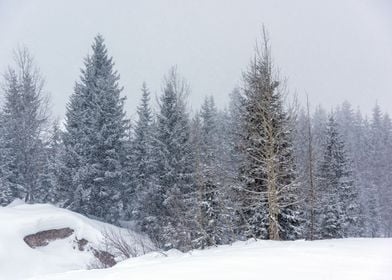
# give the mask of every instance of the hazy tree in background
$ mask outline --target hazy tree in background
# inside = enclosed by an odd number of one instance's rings
[[[43,172],[38,175],[40,184],[42,187],[42,201],[51,203],[55,204],[61,201],[62,190],[61,189],[61,184],[59,184],[58,179],[60,175],[61,165],[61,156],[63,152],[63,144],[61,138],[61,132],[58,121],[55,121],[52,126],[48,139],[44,143],[45,145],[41,155],[44,160]]]
[[[229,105],[227,111],[221,112],[219,126],[222,132],[221,137],[220,153],[224,171],[223,176],[225,178],[224,183],[225,204],[228,229],[231,235],[230,239],[235,240],[244,238],[244,232],[248,229],[241,205],[242,201],[239,197],[242,197],[243,181],[240,176],[240,169],[244,159],[243,148],[243,143],[245,132],[244,126],[245,108],[245,100],[241,93],[240,89],[237,86],[229,95]]]
[[[10,67],[4,76],[4,82],[3,89],[5,101],[2,108],[0,117],[1,129],[0,142],[1,166],[1,188],[5,190],[2,196],[6,196],[3,203],[11,202],[9,196],[11,193],[13,198],[20,198],[29,203],[35,202],[43,200],[42,194],[47,190],[41,190],[42,187],[39,181],[39,175],[43,173],[44,159],[42,155],[44,151],[43,142],[44,134],[48,120],[47,101],[47,95],[45,95],[43,90],[44,82],[42,77],[34,64],[32,57],[26,48],[22,48],[15,51],[15,67]]]
[[[201,108],[199,119],[198,115],[195,120],[195,131],[200,134],[197,149],[197,171],[198,176],[197,180],[198,194],[199,220],[199,224],[201,231],[201,236],[198,240],[199,245],[195,245],[200,248],[221,244],[224,238],[224,228],[223,213],[224,207],[222,191],[221,171],[222,167],[219,152],[220,138],[218,128],[218,111],[212,96],[206,98]]]
[[[391,184],[389,180],[391,170],[389,170],[391,158],[389,158],[388,145],[390,145],[391,133],[390,123],[387,117],[384,121],[380,107],[377,105],[373,108],[372,117],[369,127],[368,158],[368,163],[366,169],[368,178],[367,191],[368,198],[366,218],[367,216],[367,222],[370,232],[370,236],[374,237],[379,236],[384,236],[386,231],[387,226],[385,222],[389,221],[388,207],[384,207],[391,203],[391,197],[387,197],[390,192]]]
[[[383,226],[384,232],[382,233],[384,237],[392,237],[392,184],[392,124],[391,119],[388,114],[384,114],[383,119],[383,128],[385,134],[384,138],[385,150],[384,158],[385,166],[385,171],[384,176],[385,176],[383,189],[381,193],[382,213]]]
[[[225,143],[226,143],[228,152],[228,156],[225,169],[226,169],[230,178],[234,179],[238,179],[239,171],[242,161],[244,156],[242,152],[242,143],[245,133],[245,129],[243,125],[246,113],[245,108],[245,100],[241,93],[240,88],[235,88],[229,95],[230,100],[227,114],[222,120],[222,126],[225,127],[226,134],[227,134]]]
[[[320,231],[322,238],[340,238],[348,236],[354,227],[355,229],[358,219],[359,211],[357,186],[354,185],[354,181],[352,175],[352,171],[349,160],[346,154],[344,143],[339,133],[337,125],[333,115],[331,115],[328,122],[324,151],[324,157],[320,167],[319,176],[319,192],[322,197],[321,200],[322,206]]]
[[[200,113],[196,112],[191,122],[191,133],[190,142],[192,146],[194,162],[195,170],[194,174],[194,178],[196,193],[196,197],[198,205],[196,212],[196,220],[197,226],[192,242],[192,246],[195,248],[205,248],[208,244],[209,240],[209,236],[205,228],[207,221],[203,208],[200,203],[203,199],[204,181],[203,174],[202,151],[202,123]]]
[[[295,146],[296,162],[299,178],[302,185],[301,191],[301,195],[304,199],[302,206],[306,223],[305,235],[307,239],[312,240],[316,239],[316,215],[319,199],[316,189],[315,171],[316,167],[316,163],[314,153],[314,142],[312,122],[310,114],[310,106],[307,98],[306,110],[300,110],[299,115],[296,120]]]
[[[366,231],[364,221],[365,223],[365,217],[364,217],[366,201],[368,197],[366,189],[367,181],[367,175],[364,175],[363,168],[367,169],[368,155],[368,148],[366,142],[367,135],[363,126],[363,121],[362,116],[359,111],[355,113],[350,103],[346,101],[341,105],[336,108],[335,113],[338,131],[345,145],[346,154],[351,161],[352,171],[352,175],[357,192],[359,208],[359,211],[356,223],[356,229],[352,228],[346,234],[350,236],[364,236]]]

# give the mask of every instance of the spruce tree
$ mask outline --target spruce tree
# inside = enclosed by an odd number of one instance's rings
[[[244,236],[244,232],[249,228],[243,214],[244,210],[242,207],[242,199],[238,199],[243,196],[243,188],[244,182],[240,175],[240,168],[244,162],[243,145],[243,141],[245,138],[244,119],[245,115],[245,100],[241,93],[240,89],[236,87],[229,95],[229,105],[227,111],[220,114],[221,145],[219,154],[223,163],[224,192],[225,212],[227,228],[230,233],[229,241],[232,240],[242,239]]]
[[[264,31],[263,47],[257,50],[248,70],[244,74],[244,89],[245,109],[244,124],[245,132],[242,145],[245,160],[241,168],[243,181],[244,182],[241,199],[243,203],[242,208],[243,219],[247,229],[244,234],[248,237],[267,238],[275,240],[286,239],[297,239],[302,233],[302,221],[300,217],[297,178],[294,156],[291,121],[288,112],[284,109],[281,85],[274,73],[268,40]]]
[[[368,125],[367,157],[366,159],[367,163],[365,167],[366,187],[367,204],[366,207],[366,222],[368,230],[368,235],[371,237],[379,237],[381,232],[381,206],[380,195],[384,182],[384,175],[385,169],[383,168],[384,148],[383,138],[384,134],[382,123],[382,115],[380,107],[376,104],[373,110],[371,120]]]
[[[316,237],[316,211],[318,203],[318,199],[315,186],[315,177],[314,172],[316,164],[314,153],[314,143],[313,130],[311,122],[309,103],[308,101],[306,111],[302,109],[297,117],[295,138],[295,153],[296,165],[298,168],[298,178],[302,185],[301,192],[301,196],[304,198],[301,204],[306,222],[305,237],[310,240],[314,240]]]
[[[157,158],[157,188],[155,194],[154,205],[151,205],[159,215],[158,222],[158,231],[154,234],[160,245],[166,248],[177,248],[183,250],[189,249],[193,238],[192,233],[195,228],[195,214],[196,206],[194,186],[194,161],[190,137],[190,123],[186,107],[185,99],[188,93],[188,87],[186,83],[179,78],[174,67],[166,78],[162,95],[161,94],[159,105],[159,112],[157,116],[156,132],[154,138],[154,152]]]
[[[358,193],[352,177],[352,172],[349,159],[346,154],[344,143],[339,134],[337,123],[331,114],[328,122],[323,159],[319,173],[319,186],[322,197],[321,230],[321,238],[340,238],[350,236],[356,225],[359,214]]]
[[[198,153],[199,155],[198,161],[199,165],[200,178],[198,181],[198,202],[200,209],[199,225],[203,234],[199,239],[197,247],[205,248],[204,247],[221,244],[223,240],[225,222],[222,215],[224,209],[223,201],[222,188],[223,188],[220,175],[222,167],[221,162],[218,155],[219,151],[218,119],[218,111],[212,96],[206,98],[202,106],[200,114],[201,123],[200,124],[200,140]]]
[[[365,222],[367,230],[367,235],[372,237],[391,236],[391,223],[389,215],[391,202],[392,201],[390,180],[392,167],[390,158],[391,154],[391,141],[392,137],[391,124],[389,117],[381,112],[380,106],[376,104],[373,110],[371,120],[365,123],[365,133],[366,146],[362,169],[362,176],[365,187],[364,190],[363,199],[365,206]]]
[[[98,35],[94,40],[92,47],[92,54],[86,57],[80,81],[76,83],[74,92],[67,107],[65,126],[63,137],[64,146],[66,151],[63,157],[63,167],[60,180],[67,191],[65,206],[75,211],[110,222],[116,222],[123,206],[121,200],[120,194],[126,183],[124,178],[127,178],[125,170],[125,139],[128,122],[125,117],[123,106],[124,98],[120,96],[122,89],[118,86],[119,75],[113,68],[115,63],[108,55],[102,36]]]
[[[5,78],[3,91],[5,100],[0,117],[1,129],[0,137],[1,177],[1,184],[0,188],[4,189],[3,200],[3,204],[8,203],[14,198],[24,199],[28,203],[43,201],[41,194],[48,190],[42,190],[43,186],[40,184],[39,177],[44,172],[43,168],[45,164],[43,139],[48,117],[46,104],[47,98],[43,90],[44,82],[40,74],[34,65],[33,59],[27,49],[19,49],[15,54],[15,67],[10,67],[4,76]]]
[[[140,229],[150,235],[156,232],[156,227],[158,222],[157,218],[159,214],[153,206],[154,204],[156,179],[155,175],[156,167],[156,162],[153,147],[153,116],[150,104],[150,94],[145,83],[143,83],[142,90],[142,96],[140,104],[137,109],[138,119],[134,131],[134,137],[131,150],[132,154],[132,163],[131,171],[132,179],[131,190],[125,195],[133,197],[132,204],[132,217],[138,222]]]
[[[58,181],[61,164],[61,155],[63,151],[63,147],[61,139],[61,131],[59,125],[57,121],[55,121],[52,126],[49,137],[45,142],[45,146],[42,154],[45,163],[43,168],[43,172],[39,176],[39,181],[42,188],[42,202],[47,202],[61,205],[61,197],[62,195],[60,185]]]
[[[384,174],[385,178],[384,181],[385,183],[382,190],[381,201],[382,218],[383,224],[383,233],[382,233],[384,237],[392,237],[392,183],[392,123],[391,119],[388,114],[384,114],[382,122],[384,133],[384,158],[383,156],[385,172]]]

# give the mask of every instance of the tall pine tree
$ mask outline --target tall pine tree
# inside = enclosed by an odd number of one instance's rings
[[[4,102],[0,118],[1,129],[0,134],[0,156],[1,162],[0,167],[1,179],[0,186],[3,198],[0,203],[4,204],[9,203],[12,199],[17,198],[23,199],[28,203],[44,201],[42,194],[47,192],[41,184],[39,179],[41,174],[43,174],[45,162],[43,141],[48,118],[47,109],[47,97],[44,93],[43,88],[44,83],[40,74],[34,65],[33,59],[27,49],[19,49],[15,54],[15,59],[16,67],[12,68],[10,67],[5,75],[4,92]]]
[[[157,230],[159,212],[157,212],[154,204],[156,197],[155,189],[156,185],[156,178],[155,174],[156,170],[156,161],[154,153],[153,138],[154,121],[152,111],[150,105],[150,94],[145,83],[143,83],[142,90],[142,96],[140,104],[137,109],[138,119],[134,131],[134,138],[132,144],[132,162],[131,173],[132,181],[131,188],[133,189],[126,194],[133,196],[132,202],[132,216],[138,223],[141,230],[152,236]]]
[[[157,158],[157,168],[156,172],[157,180],[157,188],[155,194],[154,207],[159,214],[159,218],[157,222],[159,226],[158,231],[155,235],[160,245],[166,248],[176,248],[184,250],[189,249],[191,245],[192,235],[195,228],[195,216],[196,206],[194,186],[194,161],[192,148],[190,138],[190,123],[185,102],[188,92],[188,85],[182,80],[178,76],[174,67],[166,77],[163,92],[160,98],[159,107],[160,110],[157,116],[156,132],[154,137],[155,147],[154,152]]]
[[[66,197],[65,205],[71,209],[87,215],[90,215],[109,222],[115,222],[119,217],[122,206],[120,194],[126,183],[123,179],[127,177],[125,173],[125,139],[128,122],[125,117],[123,106],[124,98],[120,96],[122,89],[118,86],[119,74],[113,69],[114,65],[112,58],[108,56],[106,47],[102,36],[98,35],[94,40],[92,47],[92,54],[85,59],[85,67],[82,71],[81,80],[76,83],[74,92],[67,107],[65,126],[65,131],[63,135],[63,140],[66,152],[63,158],[63,168],[60,179],[66,191]]]
[[[246,228],[245,233],[247,237],[266,238],[275,240],[286,239],[295,239],[302,235],[302,221],[299,209],[298,187],[296,177],[296,170],[295,166],[291,124],[290,116],[283,106],[282,88],[274,73],[268,40],[265,31],[261,49],[258,48],[248,70],[244,74],[244,94],[245,111],[244,122],[245,132],[242,147],[245,159],[241,168],[243,181],[242,197],[240,198],[243,202],[242,209],[243,220]]]
[[[323,159],[320,167],[319,176],[319,195],[321,195],[321,201],[322,205],[321,216],[320,234],[322,238],[340,238],[350,236],[356,229],[359,214],[358,191],[354,183],[352,175],[351,164],[346,154],[344,143],[339,133],[338,126],[332,114],[329,119],[327,128]]]
[[[223,218],[223,214],[224,208],[222,191],[223,187],[220,174],[221,174],[222,165],[219,157],[218,112],[212,96],[206,98],[201,108],[200,117],[201,121],[199,131],[200,135],[200,139],[197,152],[198,154],[198,175],[197,186],[198,190],[199,220],[199,224],[201,231],[201,236],[198,240],[198,247],[204,248],[209,246],[221,244],[224,238],[224,226],[225,222]]]

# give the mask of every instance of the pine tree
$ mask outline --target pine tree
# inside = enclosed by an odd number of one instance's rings
[[[218,111],[212,96],[206,98],[202,106],[200,114],[201,123],[200,126],[200,140],[198,152],[199,156],[198,160],[200,173],[200,178],[198,181],[198,202],[200,209],[199,225],[202,233],[202,237],[198,239],[199,245],[196,246],[202,248],[214,245],[222,244],[223,240],[224,231],[223,224],[224,224],[222,212],[224,207],[222,193],[222,184],[220,176],[222,166],[219,160],[218,154],[219,150],[218,125]]]
[[[159,214],[153,206],[154,205],[156,178],[154,175],[156,170],[156,162],[153,147],[153,118],[152,111],[150,107],[150,94],[145,83],[143,83],[142,90],[142,95],[141,102],[137,109],[138,119],[134,131],[134,138],[132,142],[132,166],[131,170],[132,174],[132,182],[131,186],[132,190],[127,193],[128,196],[133,196],[132,214],[132,217],[137,220],[140,227],[143,231],[150,235],[156,232],[157,219]]]
[[[41,202],[48,202],[61,205],[62,201],[61,200],[62,195],[60,186],[57,180],[59,176],[60,169],[61,163],[60,159],[63,149],[61,138],[61,131],[59,125],[57,121],[55,121],[50,132],[49,139],[44,143],[45,145],[42,155],[45,163],[43,168],[43,172],[39,176],[39,181],[43,191],[40,197],[42,198]]]
[[[381,234],[381,207],[380,194],[383,187],[385,175],[384,163],[383,159],[384,157],[385,147],[383,142],[384,134],[382,123],[382,115],[380,107],[376,104],[373,110],[371,121],[369,125],[367,149],[367,163],[366,168],[367,186],[366,190],[367,200],[366,223],[369,230],[369,235],[372,237],[379,237]]]
[[[298,193],[294,157],[291,122],[290,117],[283,107],[282,93],[279,82],[273,74],[273,68],[267,36],[264,31],[263,47],[257,50],[255,56],[247,72],[244,73],[245,120],[244,125],[246,134],[243,140],[243,150],[245,159],[242,168],[242,176],[244,183],[242,200],[244,221],[248,228],[245,233],[248,237],[276,239],[294,239],[300,237],[302,230],[302,221],[300,217]]]
[[[191,122],[191,128],[190,141],[192,148],[193,152],[193,156],[195,168],[194,177],[195,187],[197,194],[197,206],[196,217],[197,225],[192,242],[192,248],[204,248],[209,245],[209,236],[205,228],[207,223],[206,214],[203,210],[204,210],[204,205],[200,204],[204,201],[204,178],[203,173],[202,150],[202,121],[199,112],[196,112]]]
[[[316,214],[318,203],[318,198],[315,185],[315,174],[316,163],[314,153],[314,141],[312,123],[310,115],[310,106],[307,98],[307,105],[306,110],[301,110],[297,118],[295,138],[295,153],[296,165],[298,168],[299,180],[302,184],[301,195],[304,199],[301,206],[304,210],[304,215],[306,222],[306,229],[305,235],[307,239],[312,240],[316,239]]]
[[[385,184],[382,193],[381,198],[382,208],[383,232],[383,237],[392,237],[392,218],[390,213],[392,213],[392,151],[392,123],[391,119],[388,114],[384,114],[382,124],[383,124],[385,152],[383,157],[385,166],[384,164],[385,172],[384,174],[385,178]]]
[[[386,236],[390,236],[391,232],[391,223],[389,215],[391,202],[392,201],[390,180],[392,167],[390,162],[392,133],[391,128],[391,122],[388,115],[383,115],[379,106],[377,103],[373,110],[370,122],[365,123],[365,135],[366,145],[364,150],[366,153],[363,159],[364,164],[361,165],[362,169],[362,176],[365,188],[362,200],[365,205],[365,223],[367,230],[367,236],[375,237]]]
[[[357,218],[359,214],[358,196],[356,187],[352,177],[352,172],[349,159],[347,157],[344,144],[339,134],[337,125],[333,116],[331,115],[328,122],[323,160],[319,172],[319,192],[322,196],[321,231],[321,238],[342,238],[350,235],[356,226]]]
[[[115,222],[119,217],[122,206],[120,194],[126,184],[125,180],[126,176],[124,167],[125,163],[125,137],[128,123],[126,119],[123,107],[124,99],[120,95],[122,88],[118,86],[119,74],[113,69],[114,63],[108,55],[102,36],[98,35],[94,40],[92,47],[93,53],[85,58],[85,67],[82,71],[81,80],[76,84],[74,92],[67,107],[65,129],[63,140],[66,152],[62,160],[64,166],[59,180],[67,190],[65,206],[84,214],[94,216],[109,222]]]
[[[356,187],[355,190],[356,194],[354,195],[358,198],[356,206],[352,205],[352,210],[356,212],[355,222],[356,226],[349,228],[345,235],[352,236],[363,236],[365,231],[364,226],[364,205],[361,198],[366,196],[366,192],[364,188],[366,184],[362,179],[361,170],[361,165],[366,162],[364,155],[367,149],[363,142],[364,134],[363,136],[364,131],[362,128],[362,117],[359,112],[356,116],[349,102],[345,101],[342,105],[337,108],[335,113],[338,131],[345,145],[347,156],[351,161],[352,174],[352,178]]]
[[[221,143],[219,152],[224,171],[222,175],[224,188],[223,194],[224,194],[225,215],[228,234],[226,244],[234,240],[243,239],[244,233],[248,228],[247,223],[243,214],[242,199],[238,199],[243,196],[243,187],[244,183],[240,175],[240,170],[241,166],[244,161],[243,146],[243,141],[245,138],[244,122],[245,112],[245,101],[239,88],[234,88],[229,95],[229,102],[228,111],[220,113],[220,128],[221,132],[220,143]]]
[[[241,93],[240,88],[235,88],[229,95],[230,100],[227,115],[223,115],[223,119],[222,124],[226,132],[225,137],[226,142],[228,151],[228,157],[227,157],[225,169],[227,169],[227,176],[238,183],[239,171],[241,164],[243,160],[242,146],[242,142],[245,136],[244,122],[244,118],[246,114],[245,109],[245,100]]]
[[[195,217],[196,203],[194,187],[194,160],[190,138],[190,123],[186,108],[185,97],[186,99],[189,89],[185,81],[179,78],[174,67],[166,77],[163,92],[160,98],[159,107],[159,111],[157,118],[156,132],[154,138],[155,153],[157,158],[157,186],[155,208],[159,210],[159,221],[160,231],[156,235],[159,242],[164,248],[177,248],[183,250],[190,249],[192,237],[192,232],[195,228]]]
[[[1,139],[0,143],[1,165],[1,187],[4,191],[2,204],[9,203],[12,198],[20,198],[30,203],[42,200],[41,194],[46,192],[41,185],[38,178],[43,171],[43,167],[45,163],[42,156],[43,150],[43,135],[48,118],[46,104],[46,96],[43,91],[44,82],[39,72],[34,66],[33,59],[27,49],[19,49],[15,54],[16,68],[10,68],[5,75],[4,97],[5,99],[1,114]]]

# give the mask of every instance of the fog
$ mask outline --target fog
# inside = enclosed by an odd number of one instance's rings
[[[180,73],[189,81],[192,90],[188,101],[193,109],[197,109],[205,95],[213,95],[220,107],[226,106],[228,93],[237,85],[241,85],[241,73],[246,67],[253,52],[256,40],[260,36],[262,23],[269,31],[273,55],[282,75],[287,77],[289,90],[297,93],[302,101],[307,91],[313,105],[320,103],[328,108],[346,100],[368,113],[377,101],[385,111],[392,112],[392,1],[361,1],[229,1],[225,0],[205,1],[98,1],[94,0],[76,1],[52,1],[48,0],[22,1],[0,0],[0,69],[2,73],[12,61],[12,50],[19,45],[27,45],[46,79],[46,90],[51,93],[53,116],[63,117],[66,104],[83,65],[83,59],[90,51],[90,46],[95,35],[99,33],[103,35],[118,70],[127,100],[126,109],[132,117],[141,94],[139,90],[144,80],[155,95],[160,93],[163,76],[172,65],[176,65]]]

